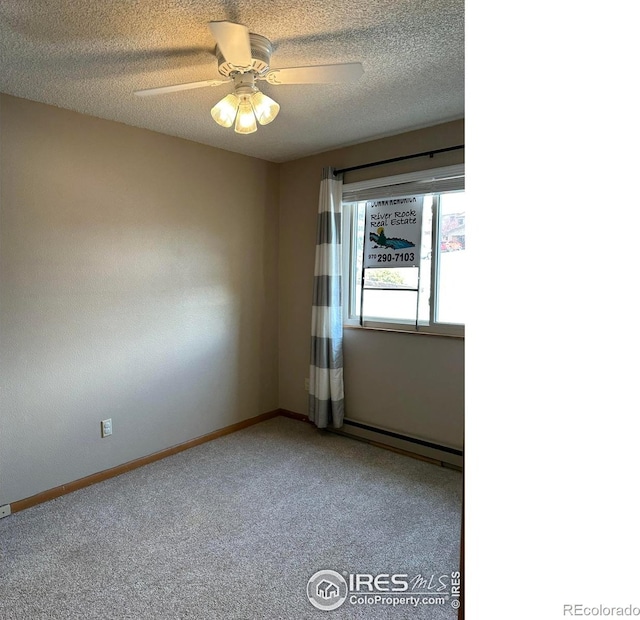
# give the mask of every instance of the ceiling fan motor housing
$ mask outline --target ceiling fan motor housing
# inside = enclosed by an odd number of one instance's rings
[[[273,47],[270,41],[265,37],[256,34],[250,33],[251,59],[251,65],[247,67],[237,67],[229,63],[224,57],[218,46],[215,47],[214,52],[218,62],[218,70],[221,75],[228,77],[234,72],[243,71],[253,71],[261,75],[269,69],[271,55],[273,51]]]

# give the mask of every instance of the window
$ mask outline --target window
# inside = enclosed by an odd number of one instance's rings
[[[358,325],[463,336],[465,317],[465,278],[466,256],[465,229],[466,207],[464,188],[464,165],[459,165],[405,175],[343,185],[343,232],[345,325]]]

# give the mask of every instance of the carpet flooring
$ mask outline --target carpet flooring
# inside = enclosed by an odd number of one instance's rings
[[[147,620],[184,619],[203,620],[401,618],[456,619],[455,596],[451,597],[451,573],[458,570],[462,487],[462,474],[337,435],[323,433],[299,421],[280,416],[0,520],[0,618],[8,620],[66,619],[99,620],[118,619]],[[349,578],[349,574],[404,574],[410,591],[390,595],[373,591],[386,601],[362,602],[363,597],[352,594],[334,611],[317,610],[307,598],[307,583],[313,574],[328,568]],[[415,590],[427,603],[393,605],[391,599],[411,596]]]

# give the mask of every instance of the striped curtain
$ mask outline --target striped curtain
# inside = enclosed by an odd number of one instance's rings
[[[342,280],[341,212],[342,190],[342,177],[336,178],[333,168],[324,168],[320,189],[313,293],[309,398],[309,418],[319,428],[325,428],[330,425],[337,429],[343,425],[344,411],[343,362]]]

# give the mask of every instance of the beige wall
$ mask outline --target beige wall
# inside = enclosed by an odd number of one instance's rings
[[[345,404],[347,417],[384,428],[457,448],[463,445],[464,405],[464,341],[459,339],[347,329],[345,333]],[[304,389],[304,379],[308,376],[310,319],[318,194],[322,168],[329,165],[341,168],[464,143],[464,124],[462,120],[321,154],[280,165],[279,333],[280,407],[301,413],[307,412],[307,394]],[[349,182],[463,162],[463,151],[455,151],[430,158],[420,158],[351,173],[344,178]]]
[[[174,138],[0,94],[0,506],[168,447],[277,407],[307,413],[304,379],[308,376],[310,313],[318,186],[323,165],[342,167],[465,142],[462,120],[278,165]],[[357,330],[345,330],[345,376],[348,417],[458,448],[463,444],[464,340]],[[427,159],[420,159],[350,174],[347,182],[460,162],[461,151]],[[100,419],[113,418],[114,436],[100,440]]]
[[[5,504],[190,439],[278,407],[277,344],[278,165],[8,96],[0,95],[0,157],[0,504]],[[113,418],[114,436],[100,440],[100,419]]]

